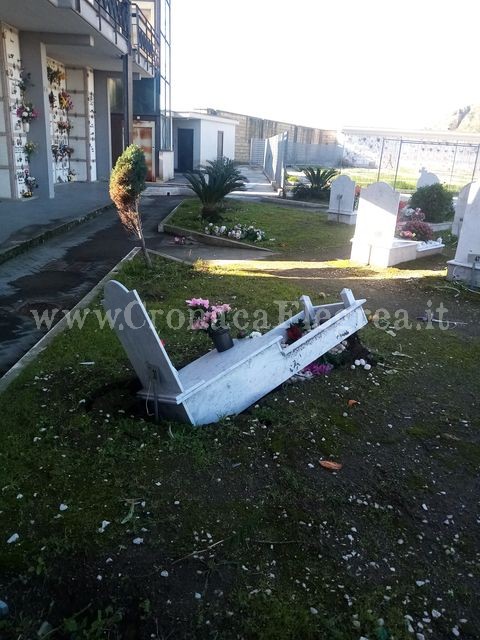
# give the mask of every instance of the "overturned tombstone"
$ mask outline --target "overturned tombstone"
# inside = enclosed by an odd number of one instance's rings
[[[257,338],[234,340],[234,347],[222,352],[213,350],[177,371],[173,365],[137,292],[128,290],[119,282],[112,280],[105,284],[103,306],[114,320],[114,328],[143,387],[138,395],[153,404],[156,414],[194,425],[213,423],[224,417],[240,413],[364,326],[367,322],[363,307],[365,300],[356,300],[349,289],[342,289],[340,303],[313,306],[308,296],[302,296],[303,310],[290,319]],[[287,345],[287,329],[299,322],[306,323],[310,329],[293,343]]]

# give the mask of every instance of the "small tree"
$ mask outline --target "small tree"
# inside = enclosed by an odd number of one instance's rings
[[[116,207],[122,225],[130,232],[134,234],[140,241],[144,258],[148,266],[152,265],[145,243],[141,218],[138,205],[141,193],[145,188],[145,181],[147,174],[147,168],[144,154],[141,148],[136,145],[129,145],[118,159],[110,177],[110,196]]]
[[[203,205],[202,210],[202,216],[207,219],[213,222],[219,218],[219,207],[226,195],[236,190],[244,190],[246,178],[240,172],[235,165],[234,161],[225,157],[212,161],[207,161],[207,164],[199,169],[185,173],[185,177],[189,183],[189,187],[198,197]]]
[[[410,199],[409,206],[414,209],[419,208],[424,212],[426,221],[434,223],[451,219],[454,215],[454,211],[452,195],[443,185],[439,183],[434,184],[418,188]]]

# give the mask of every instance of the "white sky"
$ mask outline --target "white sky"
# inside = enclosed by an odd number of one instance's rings
[[[419,128],[433,125],[461,106],[480,101],[479,46],[480,5],[477,0],[264,0],[172,0],[172,106],[176,110],[212,107],[267,118],[322,128],[356,125],[399,128]]]

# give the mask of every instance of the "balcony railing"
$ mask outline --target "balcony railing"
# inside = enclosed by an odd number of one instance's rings
[[[131,31],[131,5],[130,0],[86,0],[96,10],[99,22],[99,30],[102,30],[102,20],[105,20],[116,32],[120,34],[127,40],[129,40]]]
[[[137,63],[142,66],[146,66],[148,71],[153,74],[159,67],[160,45],[158,37],[155,30],[146,18],[140,9],[137,4],[131,4],[131,10],[132,24],[131,39],[132,47]]]

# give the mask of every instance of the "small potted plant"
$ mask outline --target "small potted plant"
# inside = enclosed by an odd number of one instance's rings
[[[230,305],[226,304],[211,305],[209,299],[195,298],[185,301],[192,312],[192,320],[191,329],[195,331],[204,331],[211,337],[217,351],[222,352],[232,348],[234,344],[230,334],[230,329],[227,320],[227,316],[231,311]]]

